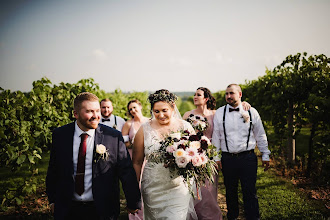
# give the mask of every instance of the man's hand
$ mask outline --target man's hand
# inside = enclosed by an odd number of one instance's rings
[[[266,167],[264,169],[264,171],[267,171],[269,168],[269,161],[262,161],[262,167]]]
[[[217,170],[220,171],[222,169],[222,165],[221,161],[216,161],[217,166]]]
[[[138,213],[138,210],[140,209],[134,209],[136,210],[130,209],[127,207],[126,206],[127,211],[131,214],[136,215],[134,214]]]
[[[51,215],[52,214],[54,214],[54,209],[55,203],[51,203],[50,206]]]

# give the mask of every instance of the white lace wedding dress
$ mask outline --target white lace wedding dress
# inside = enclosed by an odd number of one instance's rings
[[[141,185],[141,189],[144,205],[144,219],[147,220],[173,219],[178,220],[193,219],[197,218],[197,216],[194,209],[192,197],[188,189],[181,176],[171,179],[169,169],[165,168],[163,163],[146,162],[142,176]],[[146,122],[143,126],[144,134],[144,145],[145,149],[144,152],[147,159],[149,154],[159,149],[161,138],[157,132],[150,126],[150,122]],[[182,128],[186,130],[193,131],[193,129],[188,122],[181,120]]]

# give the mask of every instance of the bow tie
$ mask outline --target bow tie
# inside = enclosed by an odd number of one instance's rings
[[[102,122],[106,121],[110,121],[109,117],[108,119],[103,119],[102,117]]]
[[[235,108],[229,108],[229,112],[235,111],[239,111],[239,108],[233,109]]]

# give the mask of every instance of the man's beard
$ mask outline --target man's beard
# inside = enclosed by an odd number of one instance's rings
[[[112,113],[108,113],[110,114],[107,116],[101,113],[101,116],[104,118],[109,118],[110,117]]]
[[[96,129],[98,125],[97,123],[97,125],[89,124],[85,121],[83,120],[79,120],[80,124],[81,124],[85,127],[91,129]],[[92,119],[91,119],[87,121],[92,121]],[[96,120],[95,118],[94,120]]]

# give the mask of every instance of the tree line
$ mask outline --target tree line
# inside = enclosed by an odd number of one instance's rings
[[[329,182],[330,156],[329,152],[330,134],[330,59],[323,54],[307,56],[307,52],[287,56],[284,61],[272,70],[267,69],[265,75],[251,81],[247,81],[241,86],[243,91],[243,99],[249,102],[259,111],[267,131],[273,130],[275,137],[271,142],[270,147],[274,161],[282,165],[283,169],[291,168],[302,162],[302,174],[327,183]],[[307,128],[310,132],[308,144],[308,155],[303,155],[297,162],[296,151],[296,138],[299,134],[302,128]],[[225,101],[224,97],[225,91],[221,91],[215,94],[218,106],[224,105]]]
[[[134,99],[139,99],[143,107],[143,114],[147,116],[150,115],[150,108],[147,102],[148,92],[134,92],[126,94],[119,90],[116,90],[112,93],[107,93],[99,88],[98,84],[92,79],[83,79],[74,84],[64,83],[63,82],[58,85],[53,85],[50,80],[45,77],[40,80],[33,82],[33,88],[30,92],[24,93],[20,91],[13,92],[0,88],[0,157],[0,166],[8,168],[13,172],[25,171],[28,174],[22,183],[19,183],[15,186],[10,186],[0,194],[1,204],[2,207],[12,204],[20,205],[23,201],[26,194],[37,192],[37,183],[33,177],[38,174],[37,164],[41,161],[43,155],[49,152],[51,146],[52,130],[56,128],[71,122],[74,120],[73,111],[73,100],[79,93],[88,91],[97,95],[100,99],[109,98],[113,101],[114,109],[113,113],[127,119],[126,106],[129,100]]]
[[[270,147],[274,161],[286,168],[292,167],[297,163],[295,149],[295,139],[303,127],[310,130],[308,154],[303,156],[308,163],[303,170],[305,175],[314,177],[326,181],[330,180],[328,171],[330,167],[329,145],[330,139],[330,119],[328,115],[330,111],[330,59],[323,54],[307,56],[307,53],[293,55],[290,55],[280,64],[272,70],[267,69],[265,75],[241,85],[243,92],[243,99],[252,104],[260,113],[267,131],[273,131],[274,137],[271,141]],[[107,93],[99,88],[98,84],[92,79],[83,79],[74,84],[62,83],[54,86],[48,78],[43,78],[33,83],[33,89],[29,92],[25,93],[18,91],[14,92],[0,88],[0,166],[6,167],[14,172],[25,169],[29,174],[23,183],[7,189],[3,193],[1,205],[4,206],[15,203],[20,206],[25,195],[36,191],[37,186],[33,176],[38,175],[37,165],[43,155],[49,151],[51,142],[51,131],[55,128],[73,121],[73,100],[77,94],[87,91],[96,94],[100,99],[109,98],[113,101],[114,113],[128,120],[126,106],[129,100],[138,99],[142,102],[144,116],[150,116],[150,106],[147,100],[148,92],[137,92],[127,93],[117,90],[111,93]],[[194,107],[192,97],[185,98],[177,102],[181,115]],[[224,90],[214,93],[218,107],[225,105]]]

